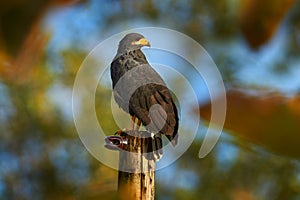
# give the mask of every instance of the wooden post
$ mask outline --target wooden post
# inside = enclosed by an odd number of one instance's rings
[[[141,200],[154,200],[155,189],[154,185],[155,165],[155,159],[148,159],[142,154],[146,152],[142,149],[146,149],[147,144],[145,144],[146,139],[142,137],[145,131],[129,131],[126,136],[127,144],[125,149],[120,151],[119,158],[119,167],[118,184],[118,188],[120,196],[120,199]]]

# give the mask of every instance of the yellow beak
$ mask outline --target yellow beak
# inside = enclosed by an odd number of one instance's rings
[[[137,45],[146,46],[150,46],[150,44],[147,39],[143,38],[137,41],[132,43],[132,44]]]

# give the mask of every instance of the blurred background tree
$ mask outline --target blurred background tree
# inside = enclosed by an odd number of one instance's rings
[[[0,184],[0,199],[117,199],[117,172],[100,163],[87,152],[76,133],[72,116],[71,102],[73,82],[81,63],[90,50],[100,42],[111,35],[134,27],[157,26],[173,29],[187,34],[204,46],[217,64],[228,90],[228,113],[225,124],[225,131],[214,150],[205,159],[199,159],[197,155],[202,142],[202,136],[197,137],[186,153],[172,165],[156,173],[157,199],[300,199],[299,131],[300,127],[299,91],[300,41],[300,2],[291,0],[238,0],[212,1],[194,0],[183,1],[175,0],[114,1],[94,0],[77,1],[67,0],[29,1],[12,0],[0,2]],[[111,92],[110,87],[99,85],[96,96],[98,117],[109,135],[117,128],[105,102],[111,99],[102,99]],[[210,102],[205,101],[208,97],[204,97],[200,103],[202,120],[209,120],[210,110]],[[201,125],[198,135],[203,135],[206,125]]]

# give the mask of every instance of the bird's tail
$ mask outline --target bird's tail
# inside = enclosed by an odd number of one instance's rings
[[[162,158],[163,152],[162,147],[163,149],[162,138],[161,140],[161,135],[160,133],[154,134],[151,133],[151,136],[143,138],[143,146],[142,144],[143,149],[142,152],[145,157],[149,160],[153,160],[157,161]]]

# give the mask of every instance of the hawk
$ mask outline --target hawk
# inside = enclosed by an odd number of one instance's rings
[[[132,120],[130,128],[132,130],[138,130],[141,124],[145,127],[147,131],[157,135],[164,134],[171,142],[175,146],[178,140],[177,134],[179,121],[177,109],[170,92],[162,78],[151,66],[148,62],[141,48],[145,46],[151,46],[147,39],[143,35],[136,33],[129,33],[119,43],[117,53],[112,62],[110,69],[114,96],[116,103],[126,112],[132,116]]]

